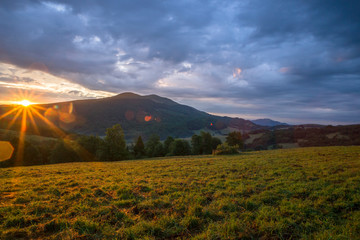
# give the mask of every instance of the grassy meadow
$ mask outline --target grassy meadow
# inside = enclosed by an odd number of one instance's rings
[[[232,156],[210,156],[178,157],[115,162],[71,163],[41,166],[6,168],[0,169],[0,239],[208,239],[360,239],[360,146],[354,147],[324,147],[248,152]]]

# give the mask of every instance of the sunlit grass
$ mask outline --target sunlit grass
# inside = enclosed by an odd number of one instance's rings
[[[47,239],[238,239],[358,239],[360,232],[360,147],[325,147],[255,152],[246,153],[236,156],[206,156],[156,159],[105,163],[74,163],[40,166],[0,169],[0,239],[26,238]]]

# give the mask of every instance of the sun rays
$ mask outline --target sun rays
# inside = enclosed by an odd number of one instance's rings
[[[2,161],[9,159],[13,157],[14,165],[22,165],[25,159],[24,158],[26,149],[26,135],[36,135],[53,137],[62,141],[69,147],[75,151],[82,159],[91,159],[91,154],[74,140],[72,135],[67,133],[65,129],[71,125],[76,124],[77,117],[75,113],[74,105],[71,102],[54,105],[47,104],[43,105],[39,105],[35,103],[38,97],[26,92],[19,92],[14,95],[14,101],[9,105],[3,105],[0,109],[0,124],[1,129],[5,129],[5,135],[11,130],[18,132],[18,141],[15,141],[13,147],[10,142],[4,142],[0,147],[7,147],[9,146],[4,144],[10,144],[14,150],[11,154],[1,158]]]
[[[18,104],[23,106],[26,107],[30,106],[32,103],[33,105],[33,103],[26,99],[19,101]]]
[[[20,92],[13,96],[15,100],[12,105],[7,105],[2,109],[6,109],[4,113],[0,113],[0,122],[2,122],[3,128],[5,127],[6,132],[10,130],[15,130],[19,132],[19,138],[17,146],[14,146],[16,155],[15,159],[16,163],[20,164],[23,160],[24,153],[25,139],[26,135],[29,134],[29,128],[31,129],[30,133],[34,133],[38,135],[41,135],[39,127],[49,129],[54,137],[64,139],[64,141],[67,137],[67,134],[56,125],[49,116],[45,116],[49,109],[56,111],[59,115],[63,114],[59,108],[55,106],[47,108],[37,105],[32,101],[37,98],[33,94],[25,92]],[[76,116],[73,116],[73,107],[71,103],[69,107],[70,111],[65,114],[72,115],[72,120],[74,120]]]

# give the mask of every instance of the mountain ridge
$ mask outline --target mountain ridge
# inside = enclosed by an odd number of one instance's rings
[[[78,100],[48,104],[38,104],[37,106],[43,109],[38,111],[58,127],[68,132],[72,132],[80,134],[103,136],[108,128],[118,123],[122,126],[126,138],[132,140],[141,134],[145,139],[153,134],[157,134],[163,139],[169,136],[186,138],[201,130],[209,131],[215,134],[226,135],[230,130],[235,130],[243,132],[265,128],[255,124],[248,120],[237,118],[223,117],[212,115],[189,106],[180,104],[168,98],[165,98],[154,94],[142,96],[131,92],[126,92],[111,97],[96,99]],[[36,120],[36,123],[44,127],[44,124]],[[3,107],[0,107],[0,114],[4,111]],[[11,121],[11,116],[9,116],[8,121]],[[13,125],[19,127],[19,123]],[[0,124],[1,129],[5,127]],[[30,122],[28,128],[31,129]]]
[[[273,127],[276,126],[289,126],[289,124],[285,123],[284,123],[277,121],[267,118],[261,118],[263,119],[249,120],[252,122],[258,125],[263,126]]]

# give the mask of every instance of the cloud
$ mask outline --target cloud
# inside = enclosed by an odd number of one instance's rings
[[[252,116],[292,119],[298,121],[313,119],[319,122],[358,122],[360,105],[360,67],[360,4],[354,0],[348,2],[309,0],[299,2],[289,1],[262,1],[256,0],[236,2],[219,0],[151,1],[134,0],[120,1],[77,1],[3,0],[0,9],[0,62],[12,66],[8,70],[0,69],[0,73],[12,70],[33,71],[38,70],[85,88],[81,94],[68,89],[63,91],[67,97],[79,98],[130,91],[146,94],[158,94],[175,99],[206,111]],[[15,84],[14,79],[2,75],[3,82]],[[33,86],[34,82],[28,81],[26,86]],[[40,80],[31,77],[36,83]],[[206,102],[200,99],[213,99]],[[327,112],[321,109],[334,109]],[[20,77],[17,81],[26,81]]]
[[[80,85],[69,81],[67,79],[61,78],[45,72],[37,70],[26,70],[22,68],[15,66],[7,64],[0,63],[0,69],[5,77],[0,77],[0,88],[5,87],[9,89],[17,89],[20,91],[34,92],[38,92],[42,94],[45,92],[50,93],[54,95],[60,95],[64,98],[69,99],[74,96],[85,98],[90,98],[109,97],[115,94],[104,91],[91,90]],[[12,95],[10,90],[7,95],[8,95]],[[17,94],[13,92],[13,95],[17,95]],[[38,94],[31,94],[35,96]],[[10,96],[7,98],[11,98]]]

